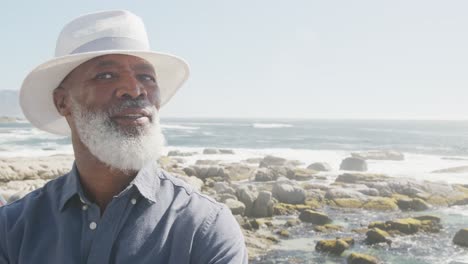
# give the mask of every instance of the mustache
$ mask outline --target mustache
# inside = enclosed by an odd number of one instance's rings
[[[127,109],[134,108],[143,108],[147,110],[152,113],[153,116],[156,110],[156,107],[147,100],[146,99],[132,98],[128,98],[121,101],[117,104],[113,106],[107,111],[109,116],[111,116],[119,113]]]

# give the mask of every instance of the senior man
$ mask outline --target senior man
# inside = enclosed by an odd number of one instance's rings
[[[18,201],[0,208],[0,263],[186,263],[248,263],[243,236],[237,223],[227,207],[195,191],[188,185],[160,169],[156,162],[164,142],[159,123],[158,111],[172,96],[188,77],[188,67],[184,61],[174,56],[150,51],[144,26],[140,18],[127,11],[116,10],[89,14],[77,18],[65,26],[58,39],[55,58],[37,67],[26,78],[21,88],[20,101],[25,116],[35,127],[52,133],[71,136],[76,161],[69,173],[49,182],[42,188],[34,191]]]

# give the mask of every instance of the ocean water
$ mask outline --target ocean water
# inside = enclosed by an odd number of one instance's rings
[[[405,161],[369,161],[369,171],[388,174],[397,177],[412,177],[437,181],[441,180],[452,183],[468,183],[468,173],[435,174],[431,171],[468,165],[468,121],[395,121],[373,120],[290,120],[256,119],[161,119],[162,128],[167,140],[167,151],[175,149],[201,152],[205,147],[228,148],[235,150],[236,155],[213,157],[217,159],[237,161],[251,157],[259,157],[269,154],[302,161],[306,164],[313,162],[328,162],[334,170],[338,170],[340,162],[352,152],[370,150],[393,150],[403,152],[405,156]],[[72,149],[69,137],[57,136],[35,129],[27,122],[21,123],[0,123],[0,157],[31,156],[46,156],[56,154],[72,154]],[[204,156],[196,155],[188,159],[194,162]]]
[[[369,172],[383,173],[393,177],[404,177],[441,182],[468,184],[468,173],[431,173],[436,170],[468,165],[468,121],[395,121],[373,120],[290,120],[256,119],[161,119],[161,125],[167,141],[167,151],[176,150],[199,153],[185,158],[187,164],[193,164],[199,159],[212,159],[236,162],[248,158],[272,155],[301,161],[304,167],[313,162],[328,162],[333,170],[327,173],[328,183],[334,182],[334,177],[342,173],[339,169],[340,162],[353,152],[371,150],[394,150],[404,153],[405,161],[368,161]],[[394,241],[392,248],[366,246],[362,244],[362,237],[349,232],[327,235],[316,233],[308,226],[291,229],[292,239],[283,239],[267,256],[251,261],[255,263],[345,263],[344,258],[328,256],[315,252],[314,245],[320,239],[329,239],[338,236],[354,236],[357,242],[352,251],[366,253],[377,256],[386,263],[423,264],[443,263],[452,264],[468,263],[468,250],[453,245],[451,241],[456,231],[462,228],[468,228],[468,206],[437,208],[423,214],[433,214],[441,217],[444,229],[439,235],[421,234],[402,237]],[[0,157],[35,156],[45,156],[57,154],[72,154],[70,138],[52,135],[34,128],[27,122],[22,123],[0,123]],[[327,208],[327,212],[337,224],[345,226],[347,230],[377,220],[387,220],[414,215],[409,213],[388,213],[366,212],[361,210],[337,211]],[[202,155],[203,149],[208,147],[219,148],[234,149],[235,155]],[[285,219],[278,218],[274,221],[284,221]]]

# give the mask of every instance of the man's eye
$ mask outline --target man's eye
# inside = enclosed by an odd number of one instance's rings
[[[154,79],[156,78],[150,75],[144,74],[140,74],[142,75],[139,75],[140,80],[145,81],[149,81],[153,82],[157,81]]]
[[[112,73],[107,72],[103,73],[97,74],[95,78],[99,80],[104,80],[111,79],[114,75]]]

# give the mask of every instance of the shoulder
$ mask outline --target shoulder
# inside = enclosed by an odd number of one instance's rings
[[[178,215],[185,219],[202,228],[210,222],[214,221],[216,217],[226,206],[223,204],[206,195],[201,193],[185,181],[165,171],[161,171],[160,176],[160,183],[161,193],[170,193],[171,200],[170,210],[177,211]]]
[[[46,208],[50,209],[58,205],[59,195],[64,184],[65,178],[68,174],[62,176],[48,182],[44,186],[29,193],[20,199],[6,205],[0,207],[0,222],[8,227],[14,224],[19,225],[29,218],[34,217],[36,212],[42,211]]]

